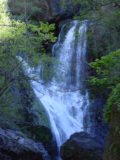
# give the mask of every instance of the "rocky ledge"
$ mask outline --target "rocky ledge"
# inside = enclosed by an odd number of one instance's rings
[[[18,132],[11,130],[4,130],[0,128],[0,160],[50,160],[49,156],[47,152],[44,148],[42,144],[41,143],[37,143],[34,141],[25,137],[24,135],[19,132]]]
[[[102,160],[103,151],[103,147],[99,142],[97,138],[93,137],[87,133],[83,132],[79,132],[81,133],[77,133],[73,134],[67,142],[65,142],[61,148],[61,156],[63,160]]]

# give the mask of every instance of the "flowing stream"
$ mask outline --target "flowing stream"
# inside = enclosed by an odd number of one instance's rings
[[[78,21],[73,21],[63,25],[61,30],[58,41],[53,48],[53,54],[56,58],[58,60],[58,64],[55,64],[54,69],[54,75],[50,83],[46,85],[41,83],[41,78],[39,78],[39,71],[41,67],[37,70],[35,75],[34,69],[29,67],[27,63],[24,60],[24,67],[26,72],[29,76],[37,76],[38,81],[31,80],[31,85],[37,98],[41,101],[46,110],[48,114],[51,126],[52,131],[55,137],[58,147],[60,147],[73,133],[83,131],[85,126],[84,123],[84,116],[87,108],[89,104],[89,100],[87,91],[85,85],[85,81],[87,73],[86,68],[86,54],[87,38],[86,34],[87,30],[87,21],[80,22]],[[20,61],[22,59],[19,57]]]

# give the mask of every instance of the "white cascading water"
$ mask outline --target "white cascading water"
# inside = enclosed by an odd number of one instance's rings
[[[48,114],[50,120],[51,128],[56,140],[58,147],[60,147],[73,133],[83,131],[84,129],[84,123],[83,123],[85,111],[89,104],[88,94],[85,88],[84,83],[86,76],[86,48],[87,40],[86,36],[87,26],[87,22],[85,21],[82,22],[74,21],[69,24],[69,28],[63,37],[64,29],[68,24],[64,25],[60,34],[58,41],[53,48],[53,55],[55,55],[58,60],[58,65],[55,65],[55,74],[52,81],[47,85],[42,84],[39,77],[40,73],[34,72],[34,69],[29,67],[27,63],[20,57],[17,58],[23,61],[24,71],[30,76],[36,76],[38,81],[31,80],[31,85],[37,97],[43,104]]]

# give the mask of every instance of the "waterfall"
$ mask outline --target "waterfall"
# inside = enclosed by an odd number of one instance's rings
[[[57,42],[53,48],[53,54],[58,56],[59,62],[58,68],[56,69],[57,79],[57,83],[59,86],[60,84],[62,89],[66,88],[70,89],[71,88],[76,89],[80,89],[84,84],[84,83],[86,76],[85,77],[86,73],[86,48],[87,40],[86,36],[87,26],[87,21],[82,22],[74,21],[71,24],[70,28],[66,34],[66,35],[63,42],[61,42],[61,35],[63,35],[65,26],[63,26],[61,34],[60,34],[58,42]]]
[[[87,40],[86,36],[87,26],[87,22],[85,21],[81,22],[77,21],[72,21],[62,27],[61,32],[59,36],[58,42],[54,45],[53,50],[53,54],[59,62],[54,67],[55,73],[51,82],[47,85],[42,84],[40,79],[36,72],[37,77],[37,81],[31,80],[31,84],[36,96],[42,103],[46,110],[48,114],[51,126],[52,131],[55,137],[58,147],[60,147],[73,133],[83,131],[84,129],[84,117],[85,111],[89,104],[88,94],[85,87],[86,71],[86,50]],[[25,60],[23,63],[26,74],[30,76],[35,76],[34,69],[29,67]],[[23,60],[20,57],[18,58]]]

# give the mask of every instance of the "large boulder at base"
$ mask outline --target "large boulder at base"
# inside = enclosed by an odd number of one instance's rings
[[[98,141],[95,137],[92,137],[88,134],[84,132],[79,132],[81,133],[76,133],[71,136],[69,140],[65,143],[63,145],[61,148],[61,156],[63,160],[102,160],[103,151],[103,147]]]
[[[0,160],[50,160],[49,156],[47,152],[44,148],[42,144],[41,143],[37,143],[32,140],[25,137],[25,136],[18,132],[11,130],[4,130],[0,128]]]

